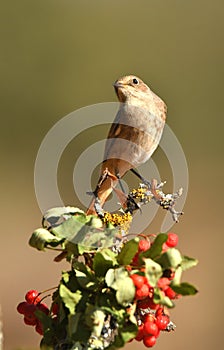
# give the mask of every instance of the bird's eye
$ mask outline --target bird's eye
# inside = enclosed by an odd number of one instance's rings
[[[134,78],[133,81],[133,83],[137,85],[138,83],[139,85],[139,83],[138,79]]]

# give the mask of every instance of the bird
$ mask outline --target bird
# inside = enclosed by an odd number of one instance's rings
[[[167,107],[164,101],[151,90],[149,86],[144,83],[142,79],[134,75],[126,75],[116,80],[113,85],[118,99],[120,103],[118,111],[109,131],[106,142],[105,147],[104,157],[101,165],[100,176],[94,193],[94,197],[87,210],[87,215],[93,214],[97,216],[95,205],[97,198],[102,209],[105,202],[111,193],[115,188],[118,182],[129,170],[133,170],[146,162],[152,155],[158,146],[161,138],[166,120],[167,112]]]

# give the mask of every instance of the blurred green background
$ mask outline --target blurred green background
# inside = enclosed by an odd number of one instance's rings
[[[185,274],[185,278],[198,286],[200,293],[195,297],[179,300],[172,314],[178,330],[171,334],[163,334],[156,345],[157,349],[219,349],[222,345],[222,320],[223,268],[222,253],[224,241],[223,236],[223,199],[222,182],[224,173],[223,156],[223,136],[224,118],[223,114],[224,44],[224,3],[220,0],[140,0],[102,1],[48,0],[8,0],[1,3],[0,23],[1,43],[1,78],[0,82],[1,96],[1,250],[0,258],[1,274],[0,301],[2,306],[4,335],[5,339],[4,350],[37,349],[40,338],[31,327],[24,326],[20,315],[16,313],[16,304],[22,300],[26,290],[33,288],[40,290],[56,285],[60,277],[60,272],[66,265],[53,263],[54,254],[37,252],[29,247],[27,242],[32,231],[40,225],[41,214],[34,193],[33,174],[36,155],[45,134],[61,118],[74,110],[95,103],[117,101],[111,84],[120,76],[132,73],[142,77],[168,105],[168,123],[180,141],[188,161],[190,177],[190,189],[181,222],[173,227],[173,231],[180,234],[180,250],[199,259],[199,266]],[[95,134],[87,133],[69,146],[64,155],[59,171],[60,189],[67,204],[77,204],[72,185],[72,172],[75,157],[91,142],[91,138],[100,139],[106,136],[103,129]],[[154,157],[165,173],[162,177],[167,179],[165,161],[158,150]],[[156,232],[160,224],[154,223],[147,232]],[[126,348],[144,348],[139,343],[134,342]]]

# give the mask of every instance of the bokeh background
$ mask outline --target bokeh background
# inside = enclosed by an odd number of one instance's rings
[[[33,178],[34,165],[38,149],[46,133],[60,119],[77,108],[101,102],[117,101],[111,83],[121,75],[133,73],[143,78],[168,104],[168,123],[182,144],[188,163],[190,178],[190,189],[181,222],[171,229],[180,235],[179,247],[184,253],[198,258],[201,264],[185,274],[185,279],[197,285],[200,291],[196,297],[187,297],[178,301],[177,306],[172,312],[173,320],[177,325],[177,330],[171,334],[162,334],[155,349],[218,349],[222,347],[223,309],[223,181],[224,176],[223,153],[223,135],[224,23],[223,19],[224,5],[222,0],[129,0],[113,1],[97,0],[93,1],[57,0],[8,0],[1,3],[0,23],[1,47],[0,64],[1,76],[0,84],[1,94],[1,244],[0,263],[1,269],[0,300],[3,316],[4,350],[38,349],[39,337],[32,328],[24,325],[21,316],[16,313],[16,306],[23,298],[25,291],[31,288],[44,289],[57,284],[61,269],[68,266],[52,262],[54,254],[37,252],[27,245],[31,231],[40,226],[41,216],[35,196]],[[75,197],[72,182],[72,172],[76,158],[90,143],[105,137],[106,129],[88,130],[68,146],[61,159],[58,176],[60,190],[66,204],[81,205]],[[165,158],[158,148],[154,158],[160,168],[162,178],[172,181]],[[146,232],[158,232],[162,217],[160,214]],[[133,342],[126,349],[143,348],[139,343]]]

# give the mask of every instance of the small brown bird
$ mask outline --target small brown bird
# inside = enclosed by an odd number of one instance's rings
[[[94,194],[99,199],[101,208],[116,185],[119,179],[129,170],[137,167],[146,162],[151,156],[157,147],[160,141],[165,123],[167,110],[165,103],[139,78],[133,75],[129,75],[120,78],[113,84],[119,101],[120,101],[120,106],[115,119],[110,129],[107,139],[105,149],[104,158],[101,169],[100,177]],[[96,214],[95,205],[95,199],[93,199],[87,211],[87,214]]]

